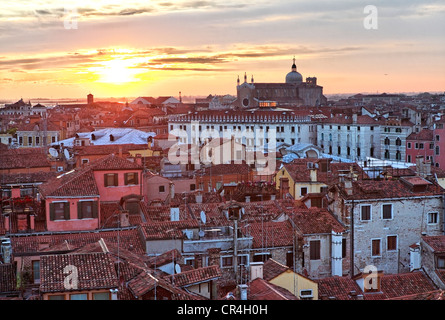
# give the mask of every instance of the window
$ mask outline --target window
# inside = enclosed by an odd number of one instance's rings
[[[310,241],[310,260],[319,260],[320,258],[320,247],[321,241],[319,240],[314,240]]]
[[[396,146],[401,146],[402,143],[400,138],[397,138],[396,141]]]
[[[221,266],[224,267],[229,267],[233,266],[233,257],[231,256],[225,256],[221,257]]]
[[[361,220],[363,221],[367,221],[371,220],[371,205],[361,205],[360,209],[361,211]]]
[[[69,220],[69,202],[52,202],[54,203],[50,203],[50,219],[51,221],[58,220]]]
[[[424,149],[424,143],[419,143],[419,149]]]
[[[411,160],[411,155],[408,155],[407,158],[407,162],[409,162],[410,164]]]
[[[109,174],[104,174],[104,185],[105,187],[114,186],[118,186],[118,174],[116,173],[107,173]]]
[[[382,219],[392,219],[392,204],[383,204],[382,207]]]
[[[385,146],[386,145],[390,145],[390,140],[387,136],[384,141]]]
[[[159,192],[161,193],[165,192],[165,186],[159,186]]]
[[[98,208],[97,201],[79,201],[78,204],[78,219],[80,219],[97,218],[97,214]]]
[[[85,164],[89,163],[89,159],[81,159],[81,163],[84,164]]]
[[[428,214],[428,224],[437,224],[438,222],[438,213],[436,212],[431,212],[429,213]]]
[[[19,145],[23,145],[23,138],[21,135],[19,138]]]
[[[300,195],[303,196],[305,196],[306,195],[308,190],[307,191],[307,187],[301,187],[300,191]]]
[[[300,290],[300,298],[306,300],[312,300],[313,298],[313,294],[312,289],[307,289],[309,290]]]
[[[393,236],[387,236],[387,251],[396,251],[397,249],[397,236],[395,235]]]
[[[436,146],[435,153],[436,155],[440,155],[440,150],[439,146]]]
[[[271,258],[271,254],[269,253],[263,253],[261,254],[255,254],[253,258],[253,262],[265,262],[269,259]]]
[[[93,293],[93,300],[110,300],[110,293],[108,292],[96,292],[98,293]]]
[[[124,176],[124,181],[125,185],[137,185],[138,183],[138,173],[136,172],[132,172],[130,173],[125,173]]]
[[[436,135],[436,141],[440,141],[440,136],[438,135]]]
[[[50,295],[49,297],[48,295],[48,300],[65,300],[65,295]]]
[[[407,144],[407,148],[410,149],[411,149],[411,142],[408,142]]]
[[[71,294],[70,296],[70,300],[89,300],[87,299],[87,295],[86,293],[84,294]]]
[[[445,256],[438,256],[437,259],[437,264],[436,264],[438,269],[445,269]]]
[[[357,157],[360,157],[361,155],[361,149],[358,147],[356,151],[357,153]]]
[[[347,240],[348,239],[344,238],[342,240],[342,258],[345,258],[347,254]]]
[[[374,257],[382,255],[381,254],[381,239],[372,239],[371,242],[372,242],[371,247],[371,256],[375,256]]]
[[[196,189],[196,185],[194,184],[190,184],[190,191],[194,191]]]
[[[238,258],[238,265],[243,265],[247,266],[248,264],[248,255],[239,255]]]
[[[40,145],[40,137],[37,136],[36,139],[36,145]]]
[[[28,136],[28,145],[32,145],[33,139],[31,135],[29,138]]]
[[[40,261],[38,260],[34,261],[32,261],[32,272],[34,283],[40,283]]]

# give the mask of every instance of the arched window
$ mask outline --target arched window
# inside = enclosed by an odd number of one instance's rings
[[[387,136],[384,141],[385,146],[386,145],[390,145],[390,140]]]
[[[401,146],[402,143],[400,138],[397,138],[396,141],[396,146]]]

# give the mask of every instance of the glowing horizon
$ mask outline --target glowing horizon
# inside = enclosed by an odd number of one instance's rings
[[[297,60],[297,70],[305,77],[316,76],[325,94],[377,92],[445,92],[445,43],[441,40],[441,30],[445,29],[445,5],[438,1],[414,1],[409,4],[398,0],[388,3],[376,1],[375,5],[378,9],[378,30],[367,30],[363,26],[365,2],[344,0],[334,3],[326,0],[312,1],[278,1],[271,3],[264,1],[153,1],[149,2],[136,0],[124,2],[100,0],[93,5],[86,1],[56,1],[21,0],[16,2],[0,4],[0,99],[82,97],[91,92],[97,97],[177,96],[179,91],[184,96],[206,96],[210,94],[236,94],[236,77],[247,72],[249,80],[252,74],[256,82],[284,82],[285,75],[290,71],[293,55]],[[66,11],[75,4],[77,29],[65,29]]]

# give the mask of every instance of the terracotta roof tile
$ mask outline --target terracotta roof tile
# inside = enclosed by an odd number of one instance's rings
[[[178,287],[186,287],[195,284],[212,280],[218,279],[222,275],[220,268],[216,265],[206,267],[198,268],[168,276],[164,278]]]
[[[362,290],[361,290],[356,281],[348,277],[343,277],[335,276],[333,277],[329,277],[317,280],[318,286],[319,298],[322,299],[348,300],[356,300],[356,296],[350,294],[354,292],[357,294],[363,294]]]
[[[23,150],[17,149],[9,149],[0,153],[0,169],[6,169],[29,168],[35,168],[46,167],[51,168],[51,163],[49,162],[47,154],[39,151],[41,150],[34,148],[24,148]]]
[[[64,271],[67,266],[73,266],[77,268],[78,280],[77,290],[84,290],[116,288],[118,284],[117,274],[114,268],[114,264],[109,254],[105,253],[86,253],[84,254],[63,254],[42,256],[40,262],[41,277],[40,288],[41,292],[59,292],[70,291],[65,288],[64,281],[66,277],[66,272]]]
[[[327,209],[323,208],[312,207],[308,209],[300,209],[295,211],[290,217],[295,224],[299,231],[305,234],[330,234],[332,231],[337,232],[343,232],[346,230],[345,226],[340,223]]]
[[[445,251],[445,236],[424,236],[423,235],[422,240],[426,243],[433,249],[435,253],[444,253]]]
[[[270,281],[271,280],[290,269],[290,268],[278,262],[273,259],[269,259],[264,263],[263,268],[263,278],[268,281]]]
[[[257,278],[250,282],[249,287],[248,299],[251,300],[299,300],[297,297],[287,290],[271,283],[266,280],[259,278]]]
[[[252,247],[255,248],[280,247],[283,246],[291,246],[293,242],[293,236],[292,227],[289,221],[279,222],[268,221],[264,222],[253,222],[249,223],[245,226],[240,228],[244,234],[249,235],[253,237]]]
[[[105,157],[101,158],[89,163],[88,167],[91,167],[94,171],[105,170],[127,170],[131,169],[142,170],[143,166],[118,156],[118,155],[111,154]]]
[[[185,236],[181,230],[189,228],[199,228],[199,223],[195,220],[183,220],[181,221],[173,221],[151,222],[143,223],[139,225],[143,235],[146,240],[159,240],[176,238],[177,239],[181,239]]]
[[[99,196],[99,190],[96,184],[93,172],[89,166],[82,168],[73,170],[51,179],[38,187],[43,197],[62,197]]]

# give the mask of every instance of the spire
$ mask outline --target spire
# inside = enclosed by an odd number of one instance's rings
[[[247,76],[246,71],[244,77],[244,82],[247,82]]]
[[[294,55],[293,60],[292,71],[296,71],[296,60]]]
[[[251,79],[251,83],[253,84],[254,83],[254,79],[252,74]]]
[[[238,86],[240,83],[240,79],[238,74],[237,83]]]

